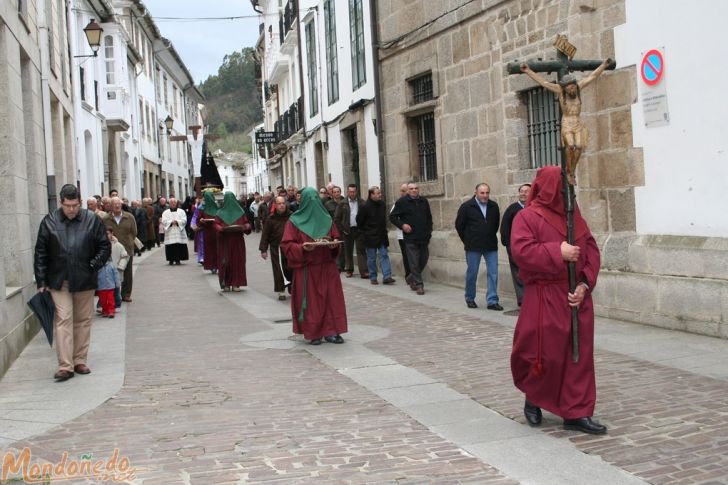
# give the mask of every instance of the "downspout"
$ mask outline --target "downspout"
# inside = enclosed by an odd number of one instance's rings
[[[50,98],[49,77],[50,64],[49,41],[49,29],[47,15],[44,6],[37,9],[38,17],[38,23],[41,61],[41,91],[43,118],[44,144],[46,159],[47,193],[48,208],[49,212],[57,208],[56,184],[55,173],[52,130],[53,128]]]
[[[378,15],[376,7],[376,0],[370,0],[370,6],[372,49],[373,77],[375,93],[375,100],[376,120],[375,133],[377,137],[378,147],[380,178],[380,186],[382,190],[384,201],[386,205],[386,182],[385,159],[385,141],[382,128],[383,124],[381,102],[381,93],[379,69],[380,65],[378,53],[378,34],[377,29],[378,19]]]

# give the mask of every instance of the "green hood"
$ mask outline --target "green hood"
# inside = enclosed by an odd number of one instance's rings
[[[208,191],[203,192],[204,196],[204,208],[202,211],[203,213],[211,218],[215,217],[218,210],[217,202],[216,202],[212,193]]]
[[[246,214],[240,205],[232,192],[226,192],[224,196],[224,202],[222,207],[217,210],[217,216],[224,222],[229,225],[233,224],[236,221],[242,216]]]
[[[331,217],[321,201],[317,190],[310,187],[305,187],[301,193],[301,201],[297,210],[290,216],[290,220],[296,228],[303,232],[313,239],[319,239],[328,234],[331,228],[332,222]]]

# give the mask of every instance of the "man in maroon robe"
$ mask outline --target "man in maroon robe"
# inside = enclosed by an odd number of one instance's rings
[[[246,269],[246,254],[244,234],[251,234],[252,228],[245,211],[240,205],[232,192],[225,192],[223,206],[217,210],[215,221],[215,228],[218,235],[217,256],[218,276],[221,288],[225,291],[240,292],[240,286],[247,286]]]
[[[286,225],[280,246],[287,259],[289,268],[293,271],[291,308],[292,312],[294,333],[301,334],[313,345],[320,345],[323,338],[328,342],[338,344],[345,343],[340,334],[347,332],[347,319],[343,291],[336,262],[340,246],[336,244],[328,244],[324,242],[338,240],[339,234],[328,212],[323,205],[315,189],[308,187],[301,191],[301,202],[296,212],[291,215]],[[310,244],[319,240],[317,245]]]
[[[539,425],[542,417],[541,407],[564,419],[563,428],[594,434],[606,434],[606,427],[592,420],[596,397],[593,353],[594,315],[591,293],[595,287],[600,266],[600,254],[596,243],[577,205],[574,215],[574,246],[566,242],[566,219],[561,171],[558,167],[545,167],[539,170],[533,183],[527,205],[514,219],[511,235],[511,251],[525,286],[524,298],[515,331],[511,359],[511,367],[514,383],[526,396],[524,413],[530,425]],[[576,363],[571,362],[571,307],[578,307],[580,360]],[[577,287],[573,293],[569,292],[567,261],[576,262]]]

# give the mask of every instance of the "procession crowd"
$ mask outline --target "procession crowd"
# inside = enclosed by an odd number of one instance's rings
[[[61,208],[48,215],[40,225],[35,255],[35,273],[39,291],[50,291],[56,306],[55,327],[58,369],[54,377],[60,382],[91,371],[86,364],[95,294],[99,296],[99,315],[112,318],[119,305],[132,302],[133,275],[131,270],[133,257],[163,244],[168,265],[177,265],[189,259],[188,240],[193,238],[197,264],[217,275],[222,292],[238,292],[247,285],[245,235],[260,231],[259,255],[271,263],[278,300],[290,299],[294,333],[301,334],[312,346],[328,342],[343,345],[348,326],[341,276],[352,278],[356,272],[373,285],[396,285],[388,252],[388,223],[395,225],[404,267],[404,281],[418,295],[425,295],[423,272],[428,262],[433,223],[429,202],[420,194],[417,182],[401,184],[399,198],[388,209],[379,187],[369,187],[366,201],[359,197],[357,185],[348,185],[345,197],[341,188],[333,184],[318,188],[278,187],[275,192],[253,193],[238,201],[234,194],[206,191],[194,200],[187,198],[181,205],[175,197],[128,201],[113,190],[108,197],[90,197],[84,210],[76,187],[68,184],[61,189]],[[577,207],[574,244],[567,243],[561,171],[554,166],[541,169],[533,183],[519,186],[518,199],[501,216],[498,204],[490,198],[490,187],[485,182],[476,185],[473,197],[462,203],[455,217],[455,228],[464,245],[466,266],[464,300],[468,308],[476,308],[476,286],[481,258],[485,260],[487,285],[485,303],[488,310],[502,311],[498,295],[498,233],[507,253],[520,312],[514,336],[511,364],[514,384],[526,394],[524,413],[530,425],[540,425],[542,407],[564,418],[564,428],[600,435],[607,429],[591,419],[596,401],[593,354],[593,311],[591,296],[600,266],[598,247]],[[578,308],[580,362],[567,366],[571,354],[570,323],[572,308]],[[575,262],[579,284],[569,292],[565,262]]]

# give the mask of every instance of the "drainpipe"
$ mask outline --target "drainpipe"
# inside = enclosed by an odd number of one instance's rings
[[[53,142],[53,124],[50,98],[49,77],[50,66],[49,37],[49,22],[45,8],[41,4],[37,10],[38,17],[37,18],[38,23],[41,64],[41,89],[45,155],[46,160],[47,192],[48,209],[50,213],[57,208],[57,202],[54,157]]]
[[[383,198],[386,205],[386,182],[385,159],[385,141],[382,128],[383,124],[381,104],[381,92],[379,71],[380,65],[378,57],[378,31],[377,33],[378,15],[376,5],[376,0],[370,0],[370,20],[372,44],[373,79],[374,83],[375,95],[376,123],[375,131],[378,143],[379,166],[380,174],[380,187],[382,188]]]

